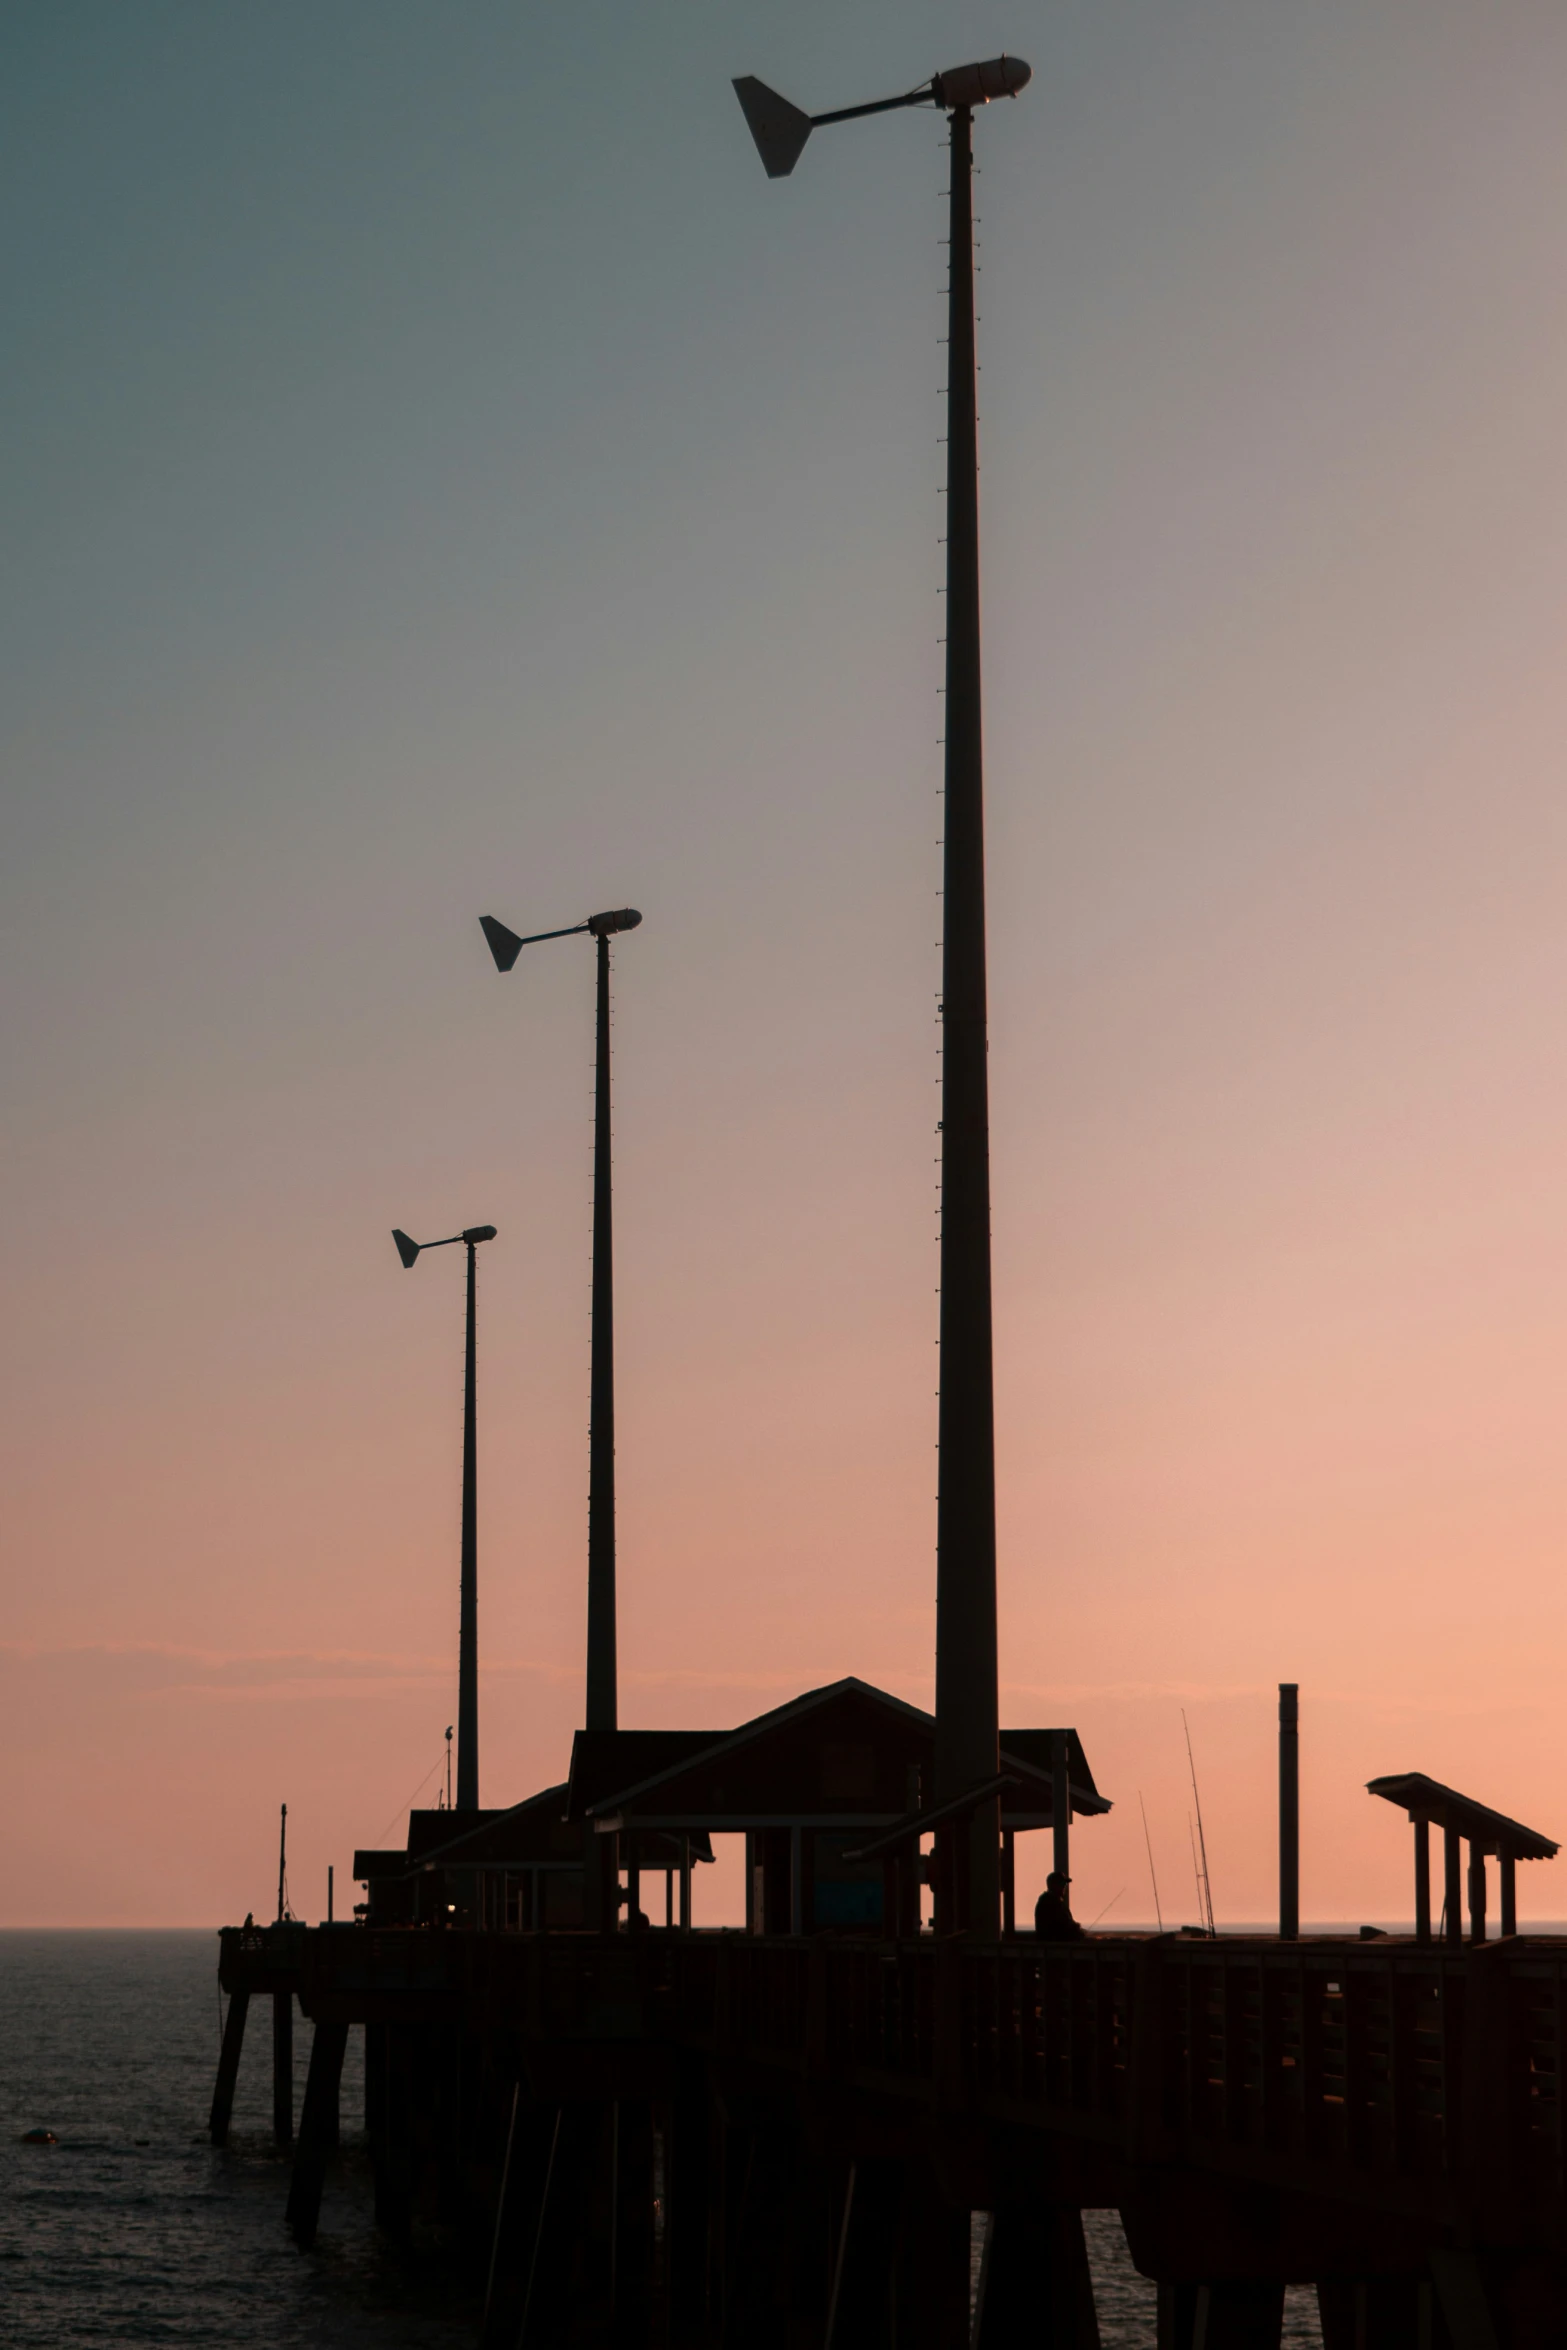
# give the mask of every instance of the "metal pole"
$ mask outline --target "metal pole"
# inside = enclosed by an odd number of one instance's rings
[[[477,1810],[479,1802],[476,1596],[477,1527],[476,1522],[476,1243],[466,1243],[466,1312],[459,1675],[456,1802],[459,1810]]]
[[[618,1725],[617,1691],[614,1433],[613,1249],[612,1222],[609,971],[609,938],[598,932],[593,1247],[591,1303],[590,1471],[588,1587],[588,1635],[585,1722],[587,1730],[614,1730]]]
[[[1299,1807],[1298,1684],[1279,1684],[1279,1938],[1293,1940],[1299,1939]]]
[[[328,1868],[327,1909],[327,1924],[334,1923],[334,1864],[329,1864]]]
[[[280,1812],[280,1843],[277,1906],[277,1922],[283,1922],[285,1910],[286,1854],[286,1831],[287,1805],[283,1803]]]
[[[952,1800],[999,1771],[996,1582],[978,516],[977,394],[974,309],[971,112],[959,107],[951,115],[944,876],[941,1277],[935,1768],[937,1804]],[[963,1913],[941,1921],[946,1928],[993,1937],[997,1927],[999,1806],[992,1798],[947,1836],[968,1838],[967,1868],[937,1874],[968,1892],[951,1903]]]

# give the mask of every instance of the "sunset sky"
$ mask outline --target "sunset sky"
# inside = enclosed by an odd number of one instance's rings
[[[646,920],[615,952],[621,1721],[722,1727],[849,1671],[925,1703],[932,1688],[945,162],[939,119],[910,113],[820,134],[789,182],[764,179],[728,81],[753,72],[815,110],[879,96],[1005,47],[1031,60],[1033,87],[977,124],[1003,1720],[1076,1724],[1113,1813],[1077,1839],[1078,1914],[1151,1920],[1142,1793],[1168,1922],[1194,1917],[1182,1708],[1191,1724],[1220,1924],[1274,1915],[1274,1685],[1302,1684],[1303,1910],[1313,1920],[1408,1917],[1408,1828],[1363,1782],[1418,1768],[1567,1838],[1567,18],[1557,0],[862,0],[529,7],[516,0],[50,0],[1,23],[0,1099],[4,1108],[0,1924],[211,1924],[271,1908],[281,1800],[300,1914],[434,1792],[456,1688],[461,1252],[400,1269],[389,1235],[495,1222],[480,1275],[482,1794],[503,1803],[563,1775],[582,1699],[593,956],[574,938],[494,975],[475,917],[537,930],[630,902]],[[1567,1861],[1520,1872],[1521,1915],[1567,1918]]]

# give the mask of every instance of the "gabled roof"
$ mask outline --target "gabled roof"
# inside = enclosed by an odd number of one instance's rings
[[[646,1799],[686,1774],[692,1764],[699,1761],[704,1769],[737,1758],[760,1741],[797,1725],[804,1726],[810,1717],[846,1700],[857,1700],[933,1732],[933,1717],[854,1676],[806,1692],[728,1732],[718,1733],[639,1778],[597,1796],[585,1805],[590,1817],[624,1809],[658,1809]]]
[[[1369,1782],[1366,1790],[1406,1810],[1412,1818],[1452,1828],[1482,1851],[1518,1859],[1554,1859],[1560,1848],[1557,1842],[1417,1772],[1380,1777]]]
[[[706,1821],[712,1826],[788,1818],[890,1820],[902,1816],[919,1797],[910,1781],[914,1764],[924,1767],[934,1752],[934,1716],[852,1675],[786,1702],[723,1733],[579,1733],[574,1753],[570,1809],[571,1817]],[[1013,1824],[1038,1824],[1049,1814],[1051,1730],[1006,1730],[1001,1735],[1002,1761],[1016,1787],[1004,1807]],[[1075,1730],[1067,1733],[1073,1811],[1098,1814],[1111,1808],[1096,1790]],[[652,1766],[617,1777],[622,1763]]]

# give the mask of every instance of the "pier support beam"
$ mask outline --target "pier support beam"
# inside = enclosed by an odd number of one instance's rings
[[[835,2256],[826,2335],[827,2350],[890,2350],[892,2338],[893,2284],[903,2204],[904,2165],[890,2160],[856,2160],[850,2168]]]
[[[1279,2350],[1282,2328],[1284,2285],[1247,2279],[1193,2284],[1158,2284],[1157,2350]]]
[[[593,2276],[589,2241],[606,2134],[606,2107],[588,2102],[569,2102],[557,2109],[521,2324],[516,2340],[518,2350],[554,2350],[589,2313],[577,2303],[581,2287],[582,2299],[603,2304],[608,2298],[612,2278],[602,2271]],[[598,2339],[603,2331],[589,2324],[591,2338]]]
[[[1461,1839],[1457,1829],[1449,1824],[1444,1827],[1444,1873],[1445,1939],[1448,1945],[1458,1949],[1463,1943],[1463,1911],[1460,1849]]]
[[[293,1995],[291,1990],[278,1990],[273,1993],[273,2131],[278,2145],[290,2145],[293,2139]]]
[[[894,2325],[897,2350],[968,2350],[970,2330],[972,2211],[941,2199],[929,2164],[913,2161],[905,2166],[905,2198],[896,2287]]]
[[[307,2250],[315,2241],[328,2156],[337,2147],[339,2136],[339,2090],[348,2030],[347,2022],[322,2020],[315,2024],[299,2136],[286,2211],[286,2220],[298,2244]]]
[[[223,2033],[218,2069],[209,2121],[210,2142],[218,2148],[227,2144],[250,1995],[247,1990],[239,1989],[231,1993]]]
[[[1320,2282],[1317,2293],[1324,2350],[1390,2350],[1427,2350],[1433,2341],[1433,2289],[1430,2282],[1412,2277],[1379,2277],[1363,2280],[1337,2280]]]
[[[1099,2350],[1099,2331],[1080,2211],[1065,2205],[1002,2205],[991,2215],[973,2339],[976,2350]]]

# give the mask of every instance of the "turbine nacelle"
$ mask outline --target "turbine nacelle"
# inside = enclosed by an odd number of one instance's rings
[[[480,925],[498,970],[505,974],[513,968],[523,946],[555,938],[586,933],[602,939],[633,929],[641,924],[644,916],[635,908],[623,908],[597,913],[577,924],[545,933],[520,936],[492,915],[480,916]]]
[[[736,78],[733,85],[768,177],[776,178],[790,175],[814,127],[907,107],[930,105],[949,112],[972,109],[1003,97],[1015,97],[1031,81],[1031,68],[1022,60],[1004,54],[995,59],[963,65],[933,76],[928,84],[901,96],[811,117],[754,76]]]

